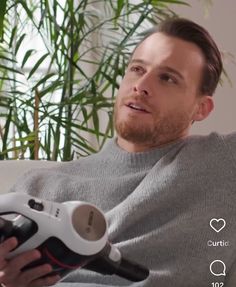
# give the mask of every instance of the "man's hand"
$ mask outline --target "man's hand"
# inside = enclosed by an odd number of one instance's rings
[[[9,287],[35,287],[50,286],[56,284],[60,278],[58,275],[45,276],[52,271],[52,267],[48,264],[46,264],[23,271],[20,270],[33,261],[39,259],[41,255],[38,250],[34,250],[28,251],[14,257],[10,260],[6,259],[7,254],[17,246],[17,239],[14,237],[12,237],[0,244],[0,283],[2,283],[2,286]],[[39,278],[43,276],[43,278]]]

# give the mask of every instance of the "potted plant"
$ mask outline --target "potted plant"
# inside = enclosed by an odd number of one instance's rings
[[[21,158],[56,160],[65,161],[95,152],[100,149],[108,138],[113,136],[113,124],[112,113],[115,95],[119,85],[119,80],[123,75],[132,47],[137,43],[140,33],[151,23],[157,23],[161,20],[176,14],[171,10],[170,3],[188,5],[185,1],[150,0],[133,2],[126,0],[93,0],[89,1],[59,0],[1,0],[0,29],[0,135],[1,139],[0,150],[0,159]]]

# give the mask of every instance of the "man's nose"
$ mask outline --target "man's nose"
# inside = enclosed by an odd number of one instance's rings
[[[133,89],[136,94],[142,96],[148,96],[148,94],[147,90],[138,89],[137,86],[133,86],[135,87]]]
[[[133,90],[135,93],[136,94],[144,96],[149,96],[150,94],[151,81],[151,77],[147,75],[142,76],[144,77],[138,79],[135,83],[133,87]]]

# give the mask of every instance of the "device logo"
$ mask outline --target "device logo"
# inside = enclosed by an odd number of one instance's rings
[[[226,266],[224,262],[220,260],[213,260],[215,261],[211,262],[210,267],[210,272],[215,276],[226,276]]]
[[[212,218],[210,221],[210,225],[213,230],[218,233],[225,228],[226,224],[226,221],[222,218]]]

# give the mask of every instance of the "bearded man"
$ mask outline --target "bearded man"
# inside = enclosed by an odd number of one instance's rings
[[[11,238],[0,244],[0,282],[7,287],[37,287],[53,285],[60,287],[102,287],[109,286],[158,287],[183,287],[236,286],[235,264],[236,260],[236,207],[236,134],[222,135],[215,133],[205,136],[190,136],[189,131],[194,121],[201,121],[208,117],[214,107],[213,96],[219,80],[222,69],[222,64],[220,52],[212,38],[204,28],[193,22],[185,19],[169,19],[151,30],[135,49],[131,57],[117,95],[114,112],[114,119],[117,136],[108,143],[99,153],[49,169],[31,171],[12,190],[29,194],[44,199],[60,202],[71,200],[87,201],[94,204],[104,211],[109,224],[108,232],[110,241],[119,248],[125,257],[143,264],[151,271],[148,278],[141,282],[131,284],[128,280],[115,276],[104,276],[91,271],[80,269],[61,279],[58,275],[51,275],[52,267],[48,264],[22,271],[22,268],[42,255],[36,250],[29,251],[10,259],[6,259],[8,253],[17,246],[17,238]],[[222,233],[215,232],[209,224],[213,218],[223,219],[227,224]],[[222,242],[223,239],[230,243],[226,247],[222,246],[210,245],[209,242]],[[222,266],[218,262],[223,262],[226,273],[222,275]]]

